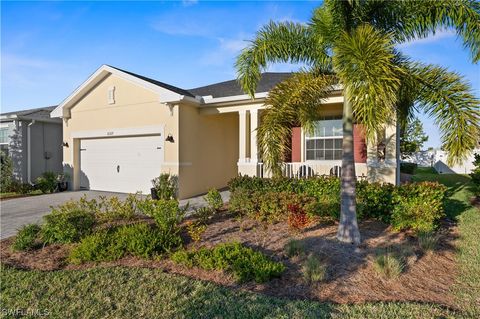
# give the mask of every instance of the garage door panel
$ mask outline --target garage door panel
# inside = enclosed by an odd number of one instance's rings
[[[163,140],[159,134],[155,136],[146,136],[114,138],[86,139],[81,141],[81,149],[80,167],[85,177],[81,186],[94,190],[98,190],[133,193],[139,191],[144,193],[148,193],[151,186],[151,180],[159,175],[161,171],[161,164],[163,160]]]

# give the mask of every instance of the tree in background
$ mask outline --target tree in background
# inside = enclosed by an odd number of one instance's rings
[[[428,139],[428,137],[425,133],[423,129],[423,125],[418,118],[414,117],[414,118],[409,119],[404,130],[402,132],[400,139],[400,150],[402,158],[404,159],[421,150],[424,144]]]
[[[13,166],[11,158],[4,152],[0,150],[0,192],[8,192],[12,184],[13,178]]]
[[[356,214],[355,187],[356,178],[353,151],[353,121],[363,124],[369,139],[375,138],[375,133],[396,121],[405,122],[418,110],[434,118],[440,129],[443,147],[449,152],[448,163],[464,159],[476,144],[480,131],[479,101],[472,92],[470,84],[461,76],[440,66],[413,61],[395,48],[399,44],[419,38],[425,38],[441,29],[452,28],[463,42],[465,48],[470,51],[473,62],[480,61],[480,2],[473,0],[453,0],[431,1],[406,0],[402,1],[380,0],[326,0],[314,12],[308,24],[292,22],[271,22],[260,29],[251,43],[242,51],[236,62],[238,80],[245,92],[254,97],[258,81],[271,62],[302,63],[307,67],[276,86],[269,94],[258,132],[260,149],[265,166],[277,176],[281,174],[282,155],[288,150],[287,141],[294,123],[301,124],[307,131],[312,131],[322,106],[320,101],[341,85],[344,97],[343,112],[343,144],[341,190],[341,214],[337,237],[341,242],[360,243],[360,237]]]

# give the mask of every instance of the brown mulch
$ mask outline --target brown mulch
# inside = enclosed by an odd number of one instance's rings
[[[472,205],[473,206],[479,209],[480,209],[480,196],[475,196],[477,197],[472,197],[470,200],[470,202]]]
[[[97,264],[69,265],[66,260],[70,246],[53,245],[29,252],[12,252],[10,248],[11,238],[0,241],[0,260],[5,264],[24,269],[54,270],[59,269],[83,269],[100,266],[104,267],[117,266],[160,268],[164,271],[210,281],[226,286],[234,287],[276,296],[299,299],[310,299],[340,303],[360,303],[368,301],[408,301],[431,302],[455,308],[455,301],[450,289],[454,285],[457,272],[455,260],[455,241],[458,234],[455,226],[448,223],[442,226],[439,244],[433,253],[422,254],[414,237],[405,232],[395,233],[386,225],[377,221],[367,221],[359,223],[363,241],[359,247],[338,242],[335,238],[337,225],[333,223],[316,225],[300,233],[291,233],[285,223],[279,223],[265,227],[249,220],[240,221],[229,213],[224,212],[213,219],[203,235],[201,243],[188,243],[188,247],[201,246],[210,247],[223,242],[237,241],[260,250],[286,265],[287,269],[281,277],[264,284],[249,283],[238,285],[230,275],[217,271],[207,271],[200,269],[189,269],[175,264],[168,259],[158,260],[144,260],[134,257],[126,257],[117,261]],[[308,284],[301,277],[301,266],[305,257],[288,258],[284,253],[284,246],[291,237],[300,240],[304,243],[307,253],[316,253],[327,267],[327,278],[320,283]],[[405,270],[398,279],[387,280],[377,273],[373,267],[374,259],[379,250],[387,247],[392,251],[399,251],[408,256]]]

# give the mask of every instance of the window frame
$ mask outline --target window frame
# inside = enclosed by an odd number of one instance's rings
[[[307,159],[307,154],[308,150],[307,145],[308,141],[314,140],[312,141],[323,140],[325,144],[325,140],[341,140],[343,144],[343,124],[341,130],[341,135],[319,136],[309,136],[305,131],[303,144],[304,146],[304,161],[307,162],[332,163],[336,163],[341,162],[343,153],[338,160],[335,157],[335,152],[341,150],[339,151],[343,151],[342,147],[339,149],[335,148],[335,142],[333,142],[333,148],[326,149],[324,143],[323,151],[325,157],[325,151],[332,151],[333,159]],[[343,118],[340,116],[333,116],[329,117],[323,117],[316,121],[316,122],[336,120],[340,120]],[[315,152],[318,151],[316,147],[312,150]]]

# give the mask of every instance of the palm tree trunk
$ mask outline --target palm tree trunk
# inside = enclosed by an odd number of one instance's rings
[[[343,110],[343,152],[341,178],[341,209],[340,222],[337,234],[337,239],[343,242],[358,244],[360,243],[360,235],[357,222],[356,211],[356,201],[355,197],[356,183],[356,178],[354,158],[353,122],[353,115],[352,106],[347,96],[345,95]]]

